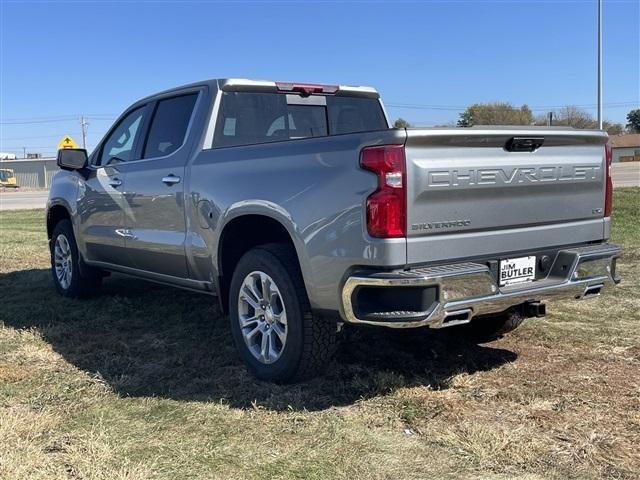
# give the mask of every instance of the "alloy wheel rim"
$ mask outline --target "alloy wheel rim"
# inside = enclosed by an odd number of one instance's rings
[[[54,250],[54,266],[57,279],[60,285],[64,290],[68,289],[72,281],[73,269],[71,249],[67,238],[61,233],[56,239]]]
[[[242,283],[238,297],[238,315],[241,332],[246,345],[254,358],[264,364],[270,364],[278,360],[283,353],[286,343],[288,330],[286,312],[280,291],[277,285],[269,275],[260,271],[253,271],[246,276]]]

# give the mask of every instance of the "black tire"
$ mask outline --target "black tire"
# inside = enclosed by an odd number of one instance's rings
[[[484,343],[496,340],[508,333],[516,329],[524,322],[525,318],[518,310],[512,309],[497,315],[479,317],[474,319],[468,324],[458,327],[460,331],[468,339],[476,343]]]
[[[335,351],[337,344],[337,323],[313,317],[295,252],[289,246],[282,244],[266,244],[248,251],[239,261],[233,273],[229,294],[229,309],[232,335],[240,356],[252,374],[262,380],[280,383],[291,383],[305,380],[316,376],[327,366]],[[272,278],[280,292],[282,303],[286,310],[287,324],[286,344],[282,346],[280,357],[272,363],[266,364],[254,357],[246,343],[240,325],[240,315],[238,301],[241,287],[246,277],[256,271],[263,272]]]
[[[102,276],[99,271],[84,264],[81,265],[82,260],[79,254],[71,222],[67,219],[59,221],[54,228],[50,243],[51,263],[51,267],[52,275],[56,289],[62,296],[74,298],[84,298],[95,295],[99,292],[102,280]],[[68,285],[62,283],[56,272],[55,257],[55,247],[60,236],[63,236],[66,240],[70,249],[71,269],[70,279]]]

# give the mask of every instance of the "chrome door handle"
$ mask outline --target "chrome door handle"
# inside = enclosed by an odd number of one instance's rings
[[[162,182],[166,184],[167,185],[171,185],[179,183],[181,180],[181,178],[172,174],[169,175],[162,178]]]
[[[116,229],[115,231],[117,235],[118,235],[125,238],[133,239],[137,239],[137,237],[136,236],[132,234],[130,229]]]
[[[122,185],[122,181],[120,179],[116,178],[112,179],[110,179],[108,183],[111,187],[116,188]]]

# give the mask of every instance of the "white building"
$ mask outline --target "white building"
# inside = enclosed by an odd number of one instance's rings
[[[13,170],[15,174],[18,186],[25,188],[40,189],[45,189],[50,187],[52,178],[58,170],[56,158],[44,158],[40,159],[30,159],[4,160],[0,161],[0,169],[5,168]]]
[[[612,161],[615,162],[640,161],[640,134],[625,134],[612,136],[608,139],[612,147]]]

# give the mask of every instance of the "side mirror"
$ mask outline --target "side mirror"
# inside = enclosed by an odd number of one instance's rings
[[[79,170],[86,167],[88,162],[88,157],[86,149],[59,149],[57,156],[57,164],[61,169],[70,170]]]

